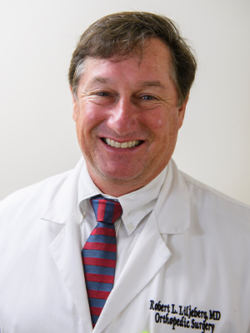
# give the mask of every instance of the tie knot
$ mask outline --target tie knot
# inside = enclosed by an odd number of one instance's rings
[[[96,217],[97,222],[111,223],[110,224],[114,223],[121,215],[122,213],[122,208],[119,202],[103,198],[102,196],[96,196],[91,199],[91,203]]]

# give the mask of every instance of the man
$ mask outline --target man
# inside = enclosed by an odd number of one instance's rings
[[[83,157],[74,170],[51,178],[15,193],[4,200],[0,206],[0,316],[1,332],[8,333],[108,332],[186,332],[194,330],[198,332],[250,333],[250,275],[249,260],[250,212],[247,206],[236,202],[180,172],[171,158],[176,143],[178,131],[183,122],[190,89],[195,76],[196,64],[194,56],[170,19],[149,13],[123,12],[102,18],[89,27],[82,36],[73,55],[69,71],[69,79],[73,101],[73,116]],[[106,207],[113,212],[111,223],[99,218],[108,212]],[[109,239],[108,249],[96,236]]]

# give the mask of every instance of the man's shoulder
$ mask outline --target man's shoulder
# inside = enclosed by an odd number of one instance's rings
[[[204,183],[181,171],[180,172],[186,184],[189,189],[189,191],[193,191],[201,194],[210,196],[216,199],[224,201],[231,205],[234,205],[242,207],[242,208],[250,211],[250,206],[235,199],[223,193]]]
[[[73,170],[70,170],[63,173],[58,174],[47,178],[34,184],[18,190],[9,195],[4,199],[0,203],[0,215],[3,210],[16,208],[19,206],[25,206],[25,204],[40,204],[44,205],[52,200],[62,185],[69,176]]]
[[[248,229],[250,226],[250,206],[234,199],[227,195],[203,183],[181,171],[179,171],[187,187],[189,194],[190,201],[190,205],[193,210],[207,214],[208,217],[214,218],[218,221],[222,220],[233,221],[237,222],[238,227],[242,223],[247,225]]]

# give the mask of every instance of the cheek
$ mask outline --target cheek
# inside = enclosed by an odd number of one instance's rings
[[[163,123],[162,119],[158,119],[157,125],[159,128],[162,127]]]
[[[81,108],[79,120],[79,128],[80,126],[82,131],[87,132],[91,130],[103,121],[104,115],[102,111],[97,107],[90,103],[83,103],[81,106]]]
[[[154,136],[160,140],[163,140],[167,142],[170,140],[175,140],[173,139],[177,136],[178,130],[178,119],[177,115],[173,112],[169,113],[163,111],[163,112],[154,113],[145,119],[143,120],[147,122],[147,126],[145,122],[144,123],[147,127],[154,135]]]
[[[156,131],[154,132],[160,131],[164,129],[166,130],[168,127],[169,120],[167,119],[166,114],[162,113],[158,113],[152,112],[152,113],[147,115],[143,120],[144,124],[152,131]]]

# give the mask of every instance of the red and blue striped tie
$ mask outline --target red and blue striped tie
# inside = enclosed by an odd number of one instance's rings
[[[105,199],[101,196],[96,196],[91,199],[91,203],[98,223],[90,235],[82,251],[83,264],[87,291],[92,321],[94,327],[99,317],[107,299],[113,287],[114,281],[116,262],[116,253],[117,249],[116,240],[116,235],[114,223],[122,214],[122,209],[120,203],[115,201]]]

